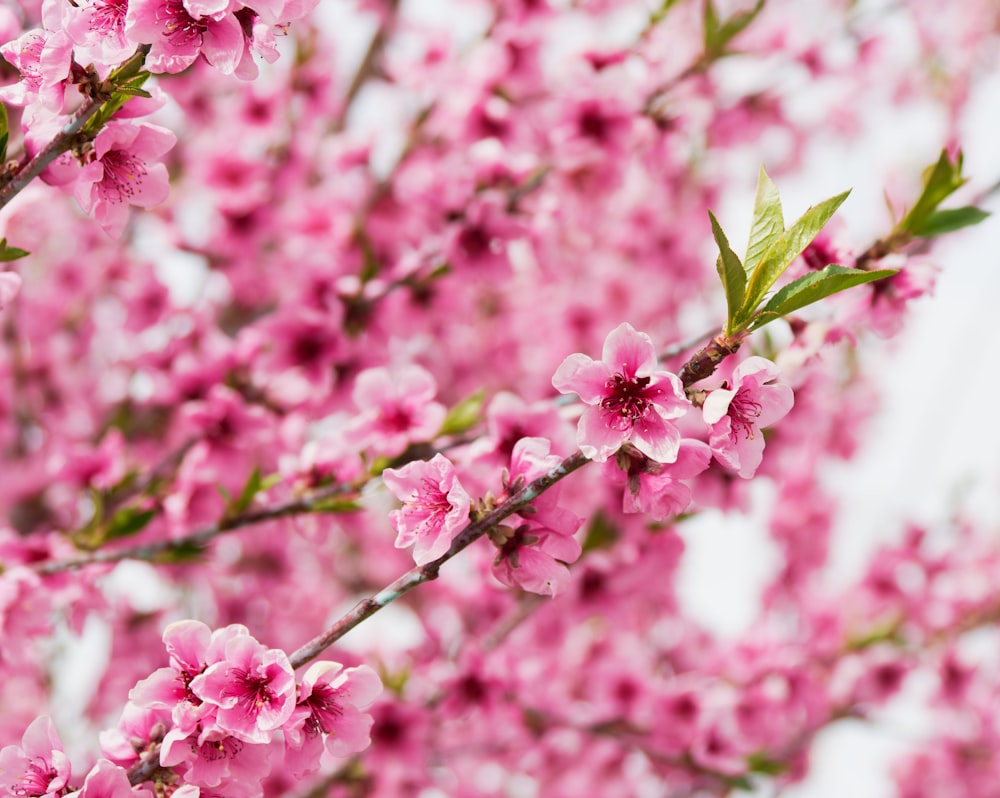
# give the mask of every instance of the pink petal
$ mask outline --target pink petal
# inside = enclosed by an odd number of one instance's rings
[[[662,463],[672,463],[677,459],[680,443],[680,432],[674,424],[669,423],[654,411],[650,411],[633,425],[631,436],[631,441],[639,451],[656,461]]]
[[[606,363],[596,361],[585,355],[577,353],[566,358],[556,371],[552,379],[553,386],[562,393],[577,393],[582,401],[588,404],[596,404],[604,398],[606,390],[606,384],[612,375]]]
[[[596,462],[603,462],[616,452],[626,438],[626,433],[609,427],[600,408],[596,406],[592,406],[585,409],[578,423],[577,436],[577,443],[582,453],[590,459]]]
[[[608,366],[612,373],[624,372],[628,376],[647,376],[657,369],[657,355],[651,339],[647,334],[638,332],[629,323],[623,323],[609,333],[605,341],[602,354],[602,360]]]

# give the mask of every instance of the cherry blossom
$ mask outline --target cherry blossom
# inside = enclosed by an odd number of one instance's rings
[[[679,380],[674,374],[657,368],[657,355],[651,339],[625,322],[610,333],[605,341],[601,362],[582,354],[571,355],[564,360],[553,377],[553,384],[561,393],[576,393],[587,406],[579,422],[576,441],[586,456],[598,462],[604,462],[627,441],[648,457],[662,463],[673,462],[677,457],[680,441],[680,433],[673,421],[686,413],[689,407]]]

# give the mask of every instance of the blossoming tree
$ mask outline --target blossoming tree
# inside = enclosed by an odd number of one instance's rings
[[[1000,551],[988,527],[963,514],[939,536],[901,519],[898,543],[879,549],[845,592],[825,580],[839,501],[826,471],[860,452],[880,379],[858,366],[857,350],[903,331],[908,305],[934,288],[937,238],[983,221],[989,176],[964,189],[962,139],[977,90],[996,65],[999,18],[989,1],[902,3],[681,0],[440,0],[25,0],[0,5],[0,326],[0,697],[0,797],[721,795],[783,789],[807,778],[816,737],[846,720],[877,724],[882,707],[915,678],[929,685],[921,709],[939,730],[894,765],[898,796],[994,796],[1000,773],[997,672],[970,652],[969,637],[996,626]],[[715,634],[686,611],[675,584],[692,518],[720,524],[744,514],[766,527],[779,554],[751,633],[734,640]],[[858,189],[888,195],[888,213],[858,232],[836,214],[849,196],[821,190],[788,222],[777,185],[810,179],[826,148],[867,146],[866,112],[875,105],[922,106],[941,129],[929,167],[908,155]],[[724,230],[749,229],[742,256]]]

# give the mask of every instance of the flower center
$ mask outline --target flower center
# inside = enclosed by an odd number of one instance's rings
[[[760,417],[762,410],[762,405],[751,397],[748,389],[741,387],[730,403],[728,412],[731,422],[730,436],[734,441],[738,433],[742,433],[746,439],[753,440],[756,430],[756,420]]]
[[[612,428],[622,431],[631,429],[634,423],[644,417],[648,412],[653,392],[649,387],[650,377],[629,377],[623,371],[606,380],[605,387],[608,393],[599,405],[605,413],[607,421]]]
[[[204,34],[207,29],[207,24],[193,18],[184,7],[181,0],[168,0],[156,11],[156,22],[163,22],[163,34],[174,46],[182,48],[189,47],[200,47]]]
[[[120,34],[124,29],[125,18],[127,9],[127,0],[95,0],[90,10],[90,30],[97,32],[104,32],[113,31]]]
[[[276,698],[268,679],[256,676],[252,676],[246,671],[240,668],[230,668],[227,675],[234,681],[234,687],[223,692],[223,696],[235,696],[239,705],[247,718],[255,718],[265,706],[269,706]]]
[[[142,179],[147,173],[144,163],[124,150],[112,150],[105,154],[101,161],[104,171],[103,177],[98,187],[98,191],[104,200],[119,203],[125,201],[134,196],[137,188],[141,183]]]
[[[425,477],[422,481],[422,489],[411,506],[417,512],[431,516],[445,516],[452,508],[447,496],[436,483]]]
[[[312,713],[306,723],[307,729],[313,733],[324,733],[328,734],[332,732],[337,721],[344,713],[344,709],[337,700],[337,691],[326,685],[316,685],[313,690],[308,702]]]
[[[36,757],[27,764],[24,774],[18,779],[19,784],[14,787],[13,794],[20,797],[33,798],[45,795],[50,792],[49,785],[57,774],[54,768],[50,767],[42,757]]]

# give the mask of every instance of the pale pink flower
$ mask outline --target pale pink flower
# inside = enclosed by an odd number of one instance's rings
[[[169,182],[166,166],[158,161],[174,144],[177,138],[169,131],[156,125],[121,122],[110,122],[96,137],[91,159],[81,170],[73,187],[73,193],[84,212],[92,215],[109,235],[116,237],[120,235],[128,219],[128,209],[131,204],[148,210],[163,202],[169,194]]]
[[[552,381],[555,388],[563,393],[576,393],[587,406],[580,419],[577,432],[577,442],[583,454],[594,461],[603,462],[620,448],[623,443],[630,442],[641,452],[657,462],[670,463],[677,458],[681,435],[672,420],[685,414],[690,406],[678,376],[659,368],[655,349],[650,337],[624,322],[609,334],[605,340],[601,362],[582,354],[575,354],[566,358],[556,371]]]
[[[761,429],[775,423],[789,412],[794,400],[791,388],[785,385],[772,383],[779,375],[778,366],[762,357],[749,357],[733,371],[732,385],[723,382],[723,387],[710,392],[703,405],[703,418],[710,427],[710,445],[717,460],[744,478],[752,477],[760,464],[765,443]]]
[[[31,723],[23,735],[21,745],[9,745],[0,750],[0,794],[38,798],[61,795],[71,775],[70,761],[63,751],[59,737],[49,716],[40,716]]]
[[[454,465],[440,453],[429,461],[416,461],[398,469],[386,469],[382,475],[385,485],[404,505],[390,514],[390,520],[397,532],[396,547],[402,548],[412,545],[415,564],[423,565],[440,557],[447,552],[454,538],[468,522],[471,499],[459,480]]]
[[[370,446],[383,456],[394,457],[402,453],[410,443],[430,440],[438,433],[447,413],[446,408],[434,399],[437,392],[437,384],[430,373],[418,365],[408,365],[396,369],[380,368],[367,369],[358,375],[352,394],[355,405],[361,410],[351,434],[362,448]]]

